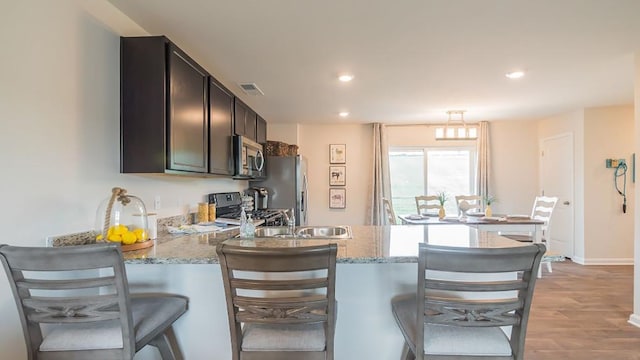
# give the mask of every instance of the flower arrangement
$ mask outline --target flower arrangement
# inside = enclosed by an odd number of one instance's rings
[[[445,203],[448,199],[448,195],[445,193],[447,192],[441,191],[443,192],[438,192],[437,195],[438,200],[441,206],[444,206]]]
[[[491,205],[492,204],[498,200],[493,196],[489,195],[485,195],[487,196],[484,196],[484,201],[486,205],[485,211],[485,215],[486,217],[490,217],[492,216],[492,212]]]
[[[489,195],[485,195],[487,196],[484,196],[484,201],[487,206],[491,206],[493,203],[497,202],[497,199],[493,196]]]

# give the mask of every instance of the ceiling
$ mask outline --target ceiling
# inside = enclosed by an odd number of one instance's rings
[[[466,121],[535,119],[564,113],[582,108],[633,103],[634,52],[640,52],[640,0],[630,0],[266,0],[108,0],[150,34],[167,36],[271,123],[369,123],[404,124],[446,121],[446,110],[465,110]],[[237,83],[256,83],[265,96],[244,95]],[[514,70],[526,70],[526,76],[517,80],[509,80],[504,74]],[[349,83],[341,83],[336,78],[343,73],[351,73],[356,77]],[[350,111],[349,118],[339,118],[339,111]]]

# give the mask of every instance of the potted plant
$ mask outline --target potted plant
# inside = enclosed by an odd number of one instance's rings
[[[438,193],[437,192],[437,197],[440,204],[440,208],[438,212],[438,215],[439,219],[443,219],[445,216],[445,212],[444,205],[448,198],[447,193],[443,191]]]
[[[498,200],[493,196],[489,195],[488,195],[484,197],[485,207],[485,216],[487,217],[491,217],[492,215],[492,211],[491,204],[492,204]]]

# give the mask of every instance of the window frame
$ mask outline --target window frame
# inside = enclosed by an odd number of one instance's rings
[[[423,161],[423,194],[427,194],[429,185],[428,174],[429,163],[428,156],[429,151],[445,150],[458,151],[469,151],[469,182],[472,195],[477,192],[476,170],[477,172],[477,149],[475,144],[463,145],[458,143],[458,144],[447,145],[445,144],[439,145],[417,146],[390,146],[388,150],[389,152],[388,156],[390,161],[391,152],[412,151],[422,151]],[[391,196],[392,200],[394,196],[392,186],[391,187]]]

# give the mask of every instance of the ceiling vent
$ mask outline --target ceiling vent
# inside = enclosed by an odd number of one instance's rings
[[[239,83],[240,88],[247,94],[249,95],[258,96],[262,96],[265,94],[258,87],[255,83]]]

